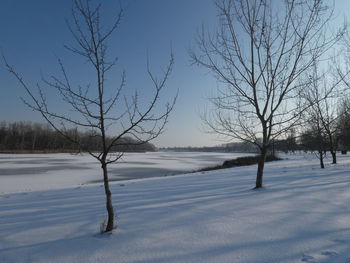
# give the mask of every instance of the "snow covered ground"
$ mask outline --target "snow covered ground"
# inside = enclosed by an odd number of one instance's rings
[[[255,178],[256,166],[250,166],[178,176],[120,181],[112,183],[113,198],[118,217],[118,231],[109,235],[99,235],[99,223],[103,221],[105,212],[103,189],[100,184],[86,185],[72,188],[7,194],[0,195],[0,262],[130,262],[134,263],[153,262],[228,262],[232,263],[315,262],[350,262],[350,156],[341,156],[339,165],[328,165],[321,171],[314,156],[290,155],[288,160],[266,163],[265,188],[260,190],[252,190]],[[35,176],[30,175],[31,180],[39,184]]]
[[[92,157],[86,154],[82,155],[78,154],[0,154],[0,194],[38,190],[59,189],[87,184],[95,182],[102,182],[102,171],[98,162]],[[249,155],[246,153],[199,153],[188,152],[184,153],[174,152],[150,152],[146,153],[126,153],[124,157],[117,163],[108,165],[110,181],[170,175],[194,171],[206,167],[220,164],[227,159],[232,159],[244,155]]]

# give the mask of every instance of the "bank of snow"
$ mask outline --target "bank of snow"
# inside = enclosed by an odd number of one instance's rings
[[[328,165],[324,171],[318,168],[317,160],[310,156],[288,156],[289,160],[266,163],[265,190],[251,190],[254,185],[256,165],[189,175],[118,182],[112,184],[113,197],[118,216],[118,230],[113,235],[99,235],[99,226],[105,212],[103,188],[99,185],[78,187],[70,189],[0,195],[0,262],[130,262],[134,263],[153,262],[233,262],[237,263],[310,262],[348,262],[350,257],[347,253],[350,243],[350,157],[342,157],[339,164],[335,166]]]

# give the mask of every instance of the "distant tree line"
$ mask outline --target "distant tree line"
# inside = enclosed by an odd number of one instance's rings
[[[299,148],[312,151],[317,154],[320,161],[321,168],[324,168],[323,160],[327,152],[330,152],[332,157],[332,163],[337,164],[336,153],[340,150],[345,154],[350,148],[350,106],[349,101],[345,100],[337,105],[337,113],[332,115],[327,114],[327,109],[321,109],[322,114],[315,115],[312,121],[309,122],[305,129],[300,135],[298,140],[299,144]]]
[[[90,150],[98,151],[102,148],[101,141],[97,135],[90,132],[81,132],[74,128],[67,130],[67,133],[81,142],[81,147],[69,141],[59,133],[55,131],[47,124],[34,123],[21,121],[21,122],[6,123],[5,121],[0,121],[0,151],[3,152],[38,151],[57,152],[73,152],[84,151],[84,146],[88,145]],[[156,147],[152,144],[147,142],[145,143],[139,142],[134,139],[127,137],[125,137],[119,140],[119,145],[114,147],[111,151],[126,152],[136,152],[155,151]]]
[[[336,104],[332,109],[337,108],[333,115],[327,113],[327,109],[320,109],[323,114],[319,119],[312,115],[313,119],[311,120],[307,118],[305,122],[300,126],[300,130],[298,132],[296,128],[292,128],[285,133],[284,139],[272,140],[270,149],[269,150],[270,153],[279,152],[283,152],[287,153],[301,151],[315,152],[322,162],[326,152],[330,152],[332,156],[332,162],[336,164],[336,151],[346,151],[350,150],[350,101],[345,99],[341,102]],[[184,152],[188,151],[197,152],[244,152],[255,153],[259,151],[258,147],[246,142],[234,142],[215,146],[191,147],[173,147],[161,148],[161,150],[168,151]],[[329,99],[325,99],[326,103]]]
[[[337,163],[336,155],[337,151],[341,151],[345,154],[350,148],[350,104],[349,100],[343,100],[343,102],[337,103],[335,112],[333,106],[333,114],[329,114],[327,107],[323,108],[318,108],[316,112],[313,110],[312,114],[306,118],[307,122],[302,126],[302,130],[298,133],[293,128],[288,134],[285,139],[273,141],[271,151],[278,151],[288,152],[301,151],[308,151],[316,153],[320,161],[321,168],[324,168],[323,160],[327,152],[331,153],[333,165]],[[327,98],[322,102],[327,102]]]
[[[251,144],[244,142],[234,142],[230,143],[214,146],[190,147],[192,146],[182,147],[171,147],[161,148],[161,150],[167,151],[184,152],[189,152],[187,151],[195,152],[245,152],[254,153],[258,152],[258,148]]]
[[[330,152],[332,147],[336,151],[346,151],[350,150],[350,110],[344,115],[340,116],[337,125],[337,132],[333,139],[332,137],[333,142],[331,143],[326,131],[316,132],[311,125],[305,126],[303,131],[298,134],[292,132],[288,135],[286,139],[278,140],[273,141],[271,149],[272,150],[283,152],[307,151],[318,152],[320,149],[324,152]]]

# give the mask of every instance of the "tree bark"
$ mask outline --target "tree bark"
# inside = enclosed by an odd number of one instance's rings
[[[260,155],[258,163],[257,175],[256,180],[256,184],[255,189],[262,188],[263,186],[263,173],[266,156],[267,152],[267,148],[265,147],[261,149]]]
[[[324,166],[323,157],[324,156],[322,151],[320,151],[319,153],[320,155],[320,159],[319,157],[320,161],[320,166],[323,170]]]
[[[114,211],[112,203],[112,194],[109,187],[108,172],[107,168],[107,164],[103,163],[102,166],[103,171],[104,185],[106,197],[106,206],[108,214],[108,219],[106,227],[105,232],[109,232],[113,230],[114,228]]]
[[[36,139],[36,135],[35,133],[32,139],[32,148],[31,146],[33,152],[35,149]]]
[[[332,164],[336,164],[337,163],[336,152],[337,151],[331,151],[332,159]]]

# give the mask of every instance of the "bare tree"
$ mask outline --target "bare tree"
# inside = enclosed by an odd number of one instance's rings
[[[39,112],[51,126],[55,130],[75,144],[79,146],[82,151],[86,151],[101,163],[108,216],[104,232],[110,232],[116,227],[108,176],[108,165],[117,161],[122,157],[124,152],[113,152],[115,148],[126,143],[123,139],[127,136],[133,138],[136,144],[143,144],[152,140],[162,133],[167,122],[174,105],[176,97],[164,106],[160,105],[160,96],[170,75],[174,61],[172,54],[162,77],[158,78],[152,73],[147,62],[147,71],[150,78],[150,82],[154,87],[154,92],[149,101],[140,102],[140,98],[137,92],[131,96],[125,91],[126,83],[126,73],[122,73],[120,86],[112,90],[106,86],[106,76],[116,64],[117,59],[108,56],[108,41],[119,26],[123,15],[123,10],[119,11],[114,21],[109,28],[101,26],[101,3],[93,7],[89,1],[75,0],[72,9],[72,23],[68,25],[76,43],[76,46],[65,46],[68,50],[82,58],[92,67],[95,78],[94,82],[84,86],[74,86],[71,81],[68,72],[60,59],[58,61],[62,76],[60,77],[53,76],[43,79],[45,86],[54,89],[68,106],[78,114],[68,115],[50,108],[50,104],[47,100],[44,91],[39,84],[37,93],[27,84],[16,70],[4,59],[8,71],[14,75],[29,96],[30,101],[24,100],[24,103],[34,110]],[[83,143],[74,134],[68,133],[70,127],[78,127],[82,130],[87,132],[91,138],[99,138],[102,146],[99,152],[92,151],[89,146],[89,142]]]
[[[301,94],[305,99],[307,108],[303,115],[305,121],[316,133],[315,137],[319,138],[319,146],[320,144],[319,152],[329,150],[332,157],[332,163],[336,165],[337,161],[336,154],[338,146],[338,141],[339,127],[338,122],[339,114],[337,106],[341,95],[343,94],[342,85],[343,80],[346,75],[336,79],[334,76],[338,77],[337,74],[332,74],[332,69],[329,65],[326,71],[320,72],[319,67],[320,66],[315,63],[312,71],[309,77],[311,82],[307,89],[303,90]],[[323,157],[322,154],[319,154],[320,158]]]
[[[342,42],[343,48],[341,51],[341,55],[339,59],[335,62],[337,76],[341,78],[344,85],[344,94],[342,94],[342,100],[338,105],[338,111],[339,119],[338,117],[339,136],[339,140],[343,150],[346,152],[347,149],[350,145],[349,126],[350,106],[349,99],[350,81],[349,77],[350,67],[350,35],[348,31],[344,37]]]
[[[193,63],[208,69],[212,72],[223,85],[218,90],[218,94],[209,99],[214,109],[203,115],[203,120],[211,132],[221,135],[230,139],[239,139],[256,145],[260,150],[260,159],[258,165],[256,181],[256,188],[261,188],[263,184],[263,174],[265,159],[272,141],[291,129],[299,120],[303,105],[299,99],[299,92],[309,84],[309,80],[303,77],[314,61],[322,56],[343,35],[343,29],[333,35],[328,34],[328,23],[332,16],[332,8],[326,6],[322,0],[288,0],[282,1],[260,0],[217,0],[216,5],[220,18],[217,32],[213,34],[208,33],[203,29],[198,35],[197,43],[199,51],[192,51],[191,55]]]
[[[327,141],[325,133],[323,127],[322,128],[322,123],[317,112],[313,112],[315,115],[312,116],[314,119],[306,126],[306,130],[303,131],[300,136],[300,141],[301,145],[305,150],[309,150],[314,153],[319,160],[320,162],[320,166],[323,170],[324,166],[324,158],[326,157],[327,145]],[[311,114],[309,116],[311,119]]]
[[[310,78],[311,82],[307,89],[306,89],[300,94],[305,100],[307,104],[307,108],[302,114],[304,120],[303,125],[306,129],[301,135],[301,144],[307,149],[315,153],[320,162],[320,166],[323,170],[324,166],[324,160],[328,146],[326,131],[327,122],[326,117],[327,115],[322,112],[324,105],[328,106],[328,102],[327,104],[326,101],[330,92],[323,78],[323,84],[320,76],[318,74],[317,67],[318,66],[314,65],[314,69]],[[322,99],[320,98],[324,95],[323,92],[327,93],[326,98]],[[322,82],[322,88],[319,86]]]
[[[338,105],[338,128],[339,130],[338,137],[340,149],[346,153],[347,151],[350,147],[350,102],[349,98],[346,96],[344,97],[343,97],[341,102]]]

